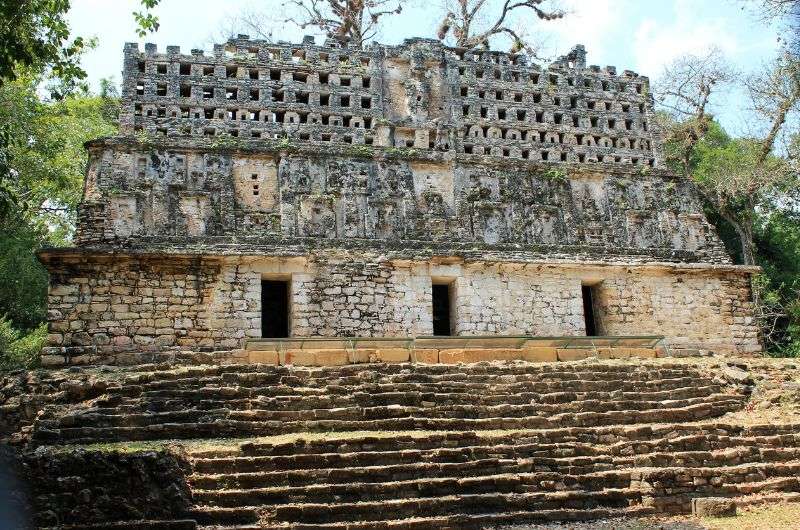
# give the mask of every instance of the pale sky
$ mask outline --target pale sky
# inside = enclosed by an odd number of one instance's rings
[[[588,50],[588,64],[615,65],[619,71],[629,69],[656,79],[666,64],[679,55],[687,53],[703,53],[711,44],[719,47],[740,71],[751,71],[774,55],[778,34],[778,28],[765,26],[743,10],[741,0],[562,0],[572,14],[561,20],[552,22],[535,22],[534,31],[542,35],[545,52],[551,55],[565,54],[574,44],[583,43]],[[98,47],[86,55],[83,64],[95,88],[100,79],[112,77],[118,82],[121,77],[123,44],[128,41],[154,42],[162,49],[169,45],[177,45],[187,51],[193,48],[209,49],[223,27],[222,21],[244,9],[265,8],[275,11],[280,5],[280,0],[163,0],[155,11],[161,22],[159,31],[140,40],[136,34],[132,11],[140,9],[139,0],[73,0],[68,18],[74,35],[98,37]],[[387,24],[379,39],[383,43],[394,44],[412,36],[433,37],[436,30],[439,0],[412,0],[412,4]],[[728,103],[721,103],[718,113],[723,125],[732,133],[740,133],[747,130],[747,118],[737,110],[737,95],[730,95]],[[298,42],[303,32],[287,25],[274,32],[274,38]]]

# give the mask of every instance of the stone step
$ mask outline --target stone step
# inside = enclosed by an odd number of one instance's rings
[[[732,436],[702,433],[663,439],[624,441],[617,442],[609,450],[615,454],[640,455],[660,451],[672,451],[681,449],[688,450],[694,448],[703,448],[707,450],[716,450],[742,447],[757,448],[766,452],[784,447],[791,448],[800,446],[800,431],[796,434],[780,434],[772,436]]]
[[[361,379],[350,381],[287,381],[288,377],[277,383],[240,384],[242,382],[224,382],[220,380],[192,380],[180,385],[175,385],[171,382],[150,383],[146,385],[111,387],[107,392],[111,395],[119,395],[127,397],[194,397],[199,394],[209,397],[238,398],[260,395],[272,397],[296,395],[349,394],[359,391],[372,394],[399,392],[424,392],[459,393],[479,391],[490,391],[494,394],[528,392],[544,393],[561,392],[631,392],[666,391],[676,389],[717,385],[712,380],[695,375],[685,375],[681,377],[658,377],[637,379],[620,374],[618,378],[599,380],[581,378],[571,379],[562,378],[551,380],[535,375],[499,377],[495,380],[479,379],[474,380],[414,381],[391,381],[384,379],[373,381]]]
[[[328,378],[337,376],[357,374],[368,371],[384,374],[412,373],[435,375],[517,373],[561,373],[580,372],[605,373],[632,373],[654,371],[672,371],[697,372],[696,368],[690,364],[675,362],[664,362],[652,363],[640,361],[633,363],[612,363],[585,361],[572,363],[530,363],[513,362],[480,363],[457,365],[433,365],[406,363],[382,363],[321,367],[306,367],[228,364],[210,364],[165,370],[155,370],[143,372],[141,368],[137,369],[138,373],[127,376],[125,380],[139,383],[156,380],[181,379],[224,375],[232,373],[239,374],[270,374],[323,377]]]
[[[277,486],[257,488],[209,490],[195,489],[193,495],[195,502],[207,506],[232,507],[254,505],[279,505],[308,503],[329,504],[368,502],[383,500],[420,498],[491,493],[542,493],[558,491],[590,492],[631,489],[631,476],[637,474],[629,471],[590,472],[577,474],[515,472],[474,476],[448,477],[418,477],[412,473],[408,475],[413,478],[380,482],[321,483],[299,486]],[[800,463],[795,462],[770,467],[762,463],[742,466],[722,466],[714,468],[669,468],[675,479],[691,474],[696,494],[710,493],[726,495],[800,491],[797,473]],[[660,483],[665,480],[666,473],[658,473]]]
[[[676,487],[671,483],[666,488],[662,485],[648,492],[643,497],[643,504],[661,513],[667,513],[686,514],[691,513],[691,502],[693,498],[702,497],[728,497],[743,505],[747,505],[756,499],[773,497],[775,500],[794,499],[800,500],[800,482],[797,476],[776,476],[769,478],[757,475],[749,478],[749,480],[737,483],[725,482],[725,476],[711,476],[708,483],[703,482],[699,484],[694,483],[695,478],[679,469],[674,475],[684,479],[684,483]],[[796,472],[796,467],[788,473]]]
[[[428,516],[439,516],[504,512],[553,510],[566,509],[587,509],[606,508],[617,509],[640,503],[641,495],[638,491],[608,489],[598,492],[512,493],[489,493],[359,502],[338,502],[334,504],[314,503],[274,506],[271,511],[275,521],[294,523],[320,523],[354,521],[373,521],[408,518],[424,514]]]
[[[199,489],[246,488],[273,486],[296,486],[321,483],[334,484],[349,482],[380,482],[430,477],[460,477],[491,473],[530,473],[536,471],[556,472],[566,474],[617,471],[638,467],[669,467],[677,465],[688,467],[720,467],[747,463],[786,462],[800,459],[800,448],[773,449],[766,451],[743,447],[714,452],[705,451],[662,453],[632,457],[616,457],[604,454],[557,457],[545,450],[525,456],[517,451],[484,447],[468,451],[444,450],[427,452],[419,451],[399,451],[395,453],[361,453],[338,455],[300,455],[294,457],[249,457],[214,459],[195,459],[191,484]]]
[[[114,521],[92,524],[87,524],[61,525],[54,527],[39,527],[39,530],[195,530],[197,527],[197,522],[191,518],[186,520],[158,521],[144,520],[122,521]]]
[[[628,375],[635,379],[649,379],[659,377],[681,377],[701,374],[696,368],[686,365],[671,366],[638,364],[632,365],[612,365],[588,362],[584,363],[549,365],[519,363],[455,365],[437,367],[413,364],[399,365],[371,364],[324,368],[309,368],[264,366],[255,368],[239,365],[214,367],[203,367],[193,370],[181,370],[173,372],[152,372],[121,378],[121,385],[169,385],[178,386],[198,380],[216,381],[221,380],[230,383],[262,382],[266,384],[273,384],[283,381],[329,381],[339,379],[346,381],[374,375],[391,381],[434,382],[445,380],[470,380],[478,377],[490,380],[499,377],[516,377],[536,376],[541,379],[583,379],[590,380],[617,379],[621,376]]]
[[[144,390],[134,395],[125,395],[109,388],[105,397],[99,399],[98,404],[115,397],[112,405],[177,400],[188,402],[203,400],[233,400],[250,398],[271,399],[307,399],[348,398],[359,395],[382,396],[440,394],[444,396],[511,396],[522,394],[549,396],[558,401],[565,395],[576,394],[597,395],[595,396],[650,394],[657,396],[667,395],[671,392],[714,392],[724,387],[714,383],[707,384],[692,378],[660,379],[650,381],[572,382],[546,382],[536,381],[488,384],[470,383],[415,383],[389,384],[365,382],[361,384],[344,387],[340,385],[323,385],[314,387],[278,385],[245,387],[241,386],[222,386],[198,385],[192,388],[152,390]]]
[[[431,516],[438,516],[501,512],[516,510],[541,511],[569,508],[583,510],[601,507],[618,509],[641,504],[643,492],[637,489],[623,488],[609,488],[606,482],[593,477],[585,477],[598,491],[577,490],[573,491],[541,492],[521,491],[529,481],[538,491],[537,477],[507,475],[503,476],[457,480],[451,479],[430,480],[425,483],[416,482],[363,485],[357,488],[347,485],[340,488],[306,487],[283,490],[288,495],[284,497],[274,489],[224,492],[199,493],[198,500],[222,504],[254,503],[258,506],[263,506],[276,522],[312,524],[339,522],[381,521],[389,518],[396,519],[411,518],[421,513]],[[676,502],[676,497],[685,504],[691,497],[705,494],[729,496],[779,492],[797,492],[800,487],[796,474],[800,463],[792,466],[779,466],[785,476],[776,476],[773,468],[772,478],[756,482],[727,484],[725,480],[738,472],[735,468],[714,469],[716,474],[703,476],[722,481],[721,485],[697,488],[688,495],[677,495],[652,496],[652,490],[646,493],[652,497],[643,499],[649,506],[663,509],[665,505]],[[682,477],[687,473],[683,467],[669,470],[676,477]],[[315,498],[313,503],[297,502],[307,495]],[[753,477],[753,465],[741,472]],[[241,507],[228,507],[227,514],[234,513]],[[424,497],[427,491],[433,491],[436,496]],[[408,491],[413,497],[398,497]],[[769,471],[763,466],[757,466],[763,471]],[[320,501],[331,498],[330,503]],[[204,505],[206,511],[213,506]],[[275,501],[287,503],[275,505]]]
[[[204,530],[227,528],[241,530],[363,530],[389,529],[404,530],[442,530],[481,529],[518,524],[529,524],[553,522],[570,522],[613,519],[624,517],[643,517],[657,513],[654,508],[636,506],[619,509],[598,508],[582,510],[568,509],[507,512],[499,513],[463,514],[435,517],[415,517],[402,519],[360,522],[354,521],[327,523],[279,524],[237,524],[233,526],[200,526]],[[226,509],[212,508],[198,508],[198,519],[220,518]]]
[[[351,394],[339,395],[322,394],[265,396],[250,389],[236,389],[236,397],[226,397],[221,394],[231,394],[230,390],[214,389],[210,392],[196,393],[186,392],[182,395],[159,396],[143,395],[137,400],[116,401],[110,407],[108,402],[97,401],[98,408],[91,410],[98,413],[108,413],[116,411],[132,414],[143,411],[160,412],[178,408],[214,409],[224,407],[233,410],[246,410],[255,408],[277,410],[301,410],[350,406],[366,406],[389,405],[418,406],[433,403],[438,405],[463,404],[494,406],[504,404],[523,404],[538,403],[555,405],[594,400],[641,401],[645,402],[699,398],[721,393],[723,389],[717,385],[701,387],[684,387],[668,390],[629,392],[620,391],[586,392],[567,391],[553,392],[520,392],[512,394],[492,389],[479,393],[469,392],[398,392],[370,393],[359,389]]]
[[[389,500],[377,502],[336,503],[332,504],[313,503],[263,507],[259,506],[247,506],[228,508],[198,506],[194,513],[199,525],[225,525],[254,523],[260,519],[260,514],[264,513],[269,518],[258,521],[269,525],[290,524],[351,523],[362,524],[369,521],[375,527],[379,521],[416,518],[423,513],[429,518],[433,517],[526,512],[562,512],[572,510],[622,509],[639,500],[640,493],[626,490],[610,490],[602,492],[570,492],[523,494],[485,494]]]
[[[740,409],[742,405],[741,398],[726,397],[685,407],[635,411],[585,412],[561,414],[548,417],[528,416],[480,418],[438,417],[421,417],[411,416],[365,420],[333,419],[306,421],[260,421],[256,419],[228,419],[210,415],[206,423],[167,423],[163,421],[154,421],[145,426],[131,427],[111,426],[105,427],[73,427],[57,428],[57,421],[39,420],[33,434],[33,439],[39,443],[55,442],[90,443],[98,441],[135,441],[140,440],[262,436],[282,434],[292,432],[381,431],[443,430],[448,431],[531,429],[550,429],[567,425],[578,426],[597,426],[645,423],[694,421],[721,416],[726,413]]]
[[[240,489],[205,490],[193,489],[193,497],[196,503],[206,506],[230,507],[256,505],[279,505],[308,503],[323,504],[399,499],[421,498],[484,493],[530,493],[563,490],[587,492],[608,489],[624,489],[630,487],[630,473],[616,473],[590,474],[576,476],[551,473],[512,473],[459,477],[430,477],[384,482],[324,483],[297,487],[293,486]],[[563,482],[565,487],[557,487],[556,482]]]
[[[87,411],[72,415],[63,416],[57,420],[57,427],[104,426],[110,427],[123,426],[142,426],[171,423],[206,422],[221,419],[249,421],[312,421],[342,419],[351,419],[360,421],[410,417],[429,418],[451,418],[480,419],[502,417],[506,418],[562,415],[570,413],[602,413],[618,411],[636,411],[643,412],[664,409],[688,408],[699,405],[741,401],[742,397],[729,394],[715,394],[707,396],[686,399],[645,401],[640,399],[628,400],[578,400],[563,404],[535,403],[527,404],[477,405],[465,404],[443,405],[433,402],[418,406],[387,405],[383,406],[342,406],[334,408],[318,408],[295,410],[275,410],[266,403],[254,403],[252,408],[244,410],[232,410],[222,407],[215,409],[170,410],[165,412],[131,413],[107,408]]]
[[[707,443],[715,443],[718,449],[737,446],[778,447],[796,447],[800,439],[800,425],[766,425],[745,427],[720,423],[703,424],[618,426],[591,428],[577,427],[490,434],[469,431],[432,433],[421,435],[399,434],[395,436],[378,436],[370,434],[354,434],[346,437],[333,439],[300,439],[289,442],[273,442],[247,441],[232,449],[221,450],[216,448],[205,452],[193,451],[194,455],[223,456],[266,456],[322,453],[389,452],[400,450],[424,450],[489,445],[527,445],[544,446],[548,444],[570,445],[579,444],[590,446],[610,446],[613,454],[633,454],[657,450],[696,450],[705,448]]]

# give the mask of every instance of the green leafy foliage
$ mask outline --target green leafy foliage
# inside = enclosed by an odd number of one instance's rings
[[[116,91],[110,83],[104,83],[100,97],[80,90],[60,100],[41,101],[36,90],[42,77],[24,74],[0,87],[0,120],[8,133],[8,144],[2,152],[2,160],[12,178],[5,181],[5,188],[12,199],[0,214],[0,297],[0,313],[6,330],[0,344],[0,367],[30,366],[32,349],[38,350],[43,336],[42,327],[46,314],[47,273],[36,257],[36,252],[44,246],[57,246],[69,244],[74,228],[77,205],[80,199],[87,156],[82,144],[90,139],[115,133],[118,110]]]
[[[20,368],[35,368],[39,363],[38,354],[45,340],[47,333],[47,325],[43,323],[28,333],[24,334],[14,328],[10,320],[2,316],[0,320],[0,370],[4,370]]]
[[[754,278],[753,289],[756,302],[756,313],[768,353],[777,356],[798,356],[800,352],[800,214],[796,212],[798,179],[797,171],[792,169],[791,147],[789,157],[770,155],[763,161],[759,160],[762,144],[755,140],[744,138],[732,138],[716,121],[710,121],[704,134],[689,152],[689,168],[681,167],[685,146],[681,141],[682,135],[673,133],[665,146],[665,153],[669,163],[676,172],[689,172],[707,199],[705,206],[707,217],[717,228],[721,238],[735,262],[743,263],[741,235],[728,219],[733,218],[752,227],[755,264],[762,267],[764,273]],[[672,130],[692,130],[693,126],[687,119],[687,123],[671,124]]]
[[[762,267],[765,280],[764,291],[767,301],[779,309],[776,321],[776,331],[768,339],[769,352],[774,355],[796,357],[800,356],[800,214],[789,210],[773,211],[761,221],[755,233],[758,263]]]
[[[160,27],[160,23],[158,18],[149,11],[155,8],[160,2],[160,0],[142,0],[141,3],[146,10],[132,13],[137,24],[137,27],[136,31],[139,37],[145,37],[148,33],[157,31]]]
[[[85,78],[86,74],[79,66],[80,54],[92,43],[80,37],[70,38],[70,30],[65,18],[70,6],[69,0],[0,0],[0,85],[5,81],[16,79],[21,71],[29,68],[40,71],[49,70],[53,76],[71,85]]]
[[[72,237],[87,158],[83,145],[88,140],[116,133],[120,99],[112,82],[101,82],[100,96],[91,94],[83,81],[87,75],[80,66],[81,54],[95,45],[95,41],[72,35],[65,17],[71,5],[69,0],[0,0],[0,285],[0,369],[32,365],[46,334],[44,322],[46,310],[47,272],[34,256],[41,247],[67,245]],[[161,0],[140,0],[144,11],[134,14],[140,36],[158,29],[158,19],[150,12]],[[45,86],[49,92],[50,99],[41,98]]]
[[[115,134],[118,105],[114,90],[106,90],[106,96],[95,96],[84,90],[60,100],[40,102],[36,90],[41,78],[25,75],[0,87],[0,122],[4,123],[9,134],[9,144],[4,151],[4,161],[12,178],[6,180],[6,188],[14,198],[13,204],[7,207],[7,215],[0,217],[3,226],[13,217],[24,220],[40,230],[46,229],[50,241],[55,243],[68,241],[74,226],[75,210],[81,194],[84,170],[87,159],[83,144],[90,139]]]

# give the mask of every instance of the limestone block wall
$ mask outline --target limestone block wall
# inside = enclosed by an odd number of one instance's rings
[[[596,288],[597,297],[596,302],[600,326],[599,333],[610,335],[651,334],[662,334],[670,338],[671,343],[689,347],[700,347],[721,350],[730,350],[732,344],[738,345],[738,350],[747,352],[760,350],[758,331],[752,316],[751,294],[749,277],[743,275],[679,274],[654,274],[643,277],[631,274],[605,278]]]
[[[291,282],[290,331],[292,336],[415,336],[432,334],[432,283],[451,283],[453,330],[456,335],[585,335],[581,285],[594,284],[601,333],[611,335],[665,335],[670,346],[709,348],[722,351],[757,351],[760,347],[749,304],[749,272],[730,267],[720,269],[588,264],[501,263],[467,262],[452,257],[425,261],[388,259],[376,253],[346,254],[335,252],[312,257],[238,256],[195,257],[177,256],[62,257],[49,263],[53,274],[49,297],[50,342],[44,353],[46,359],[73,358],[74,362],[97,360],[97,356],[170,350],[221,350],[242,348],[248,338],[261,337],[261,279],[283,279]],[[126,359],[136,362],[136,353]]]
[[[565,335],[584,335],[585,329],[581,293],[581,282],[579,277],[532,270],[516,265],[482,265],[465,265],[462,275],[457,277],[453,285],[455,308],[454,321],[456,334],[465,335],[491,335],[496,334],[554,336]]]

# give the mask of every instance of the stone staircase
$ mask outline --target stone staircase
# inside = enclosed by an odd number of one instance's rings
[[[489,435],[471,432],[392,437],[359,436],[343,441],[322,441],[273,444],[248,443],[233,451],[210,450],[193,453],[191,483],[195,504],[194,517],[202,526],[247,528],[460,528],[561,520],[580,520],[621,515],[642,515],[665,512],[687,513],[692,498],[712,495],[737,497],[762,493],[800,494],[800,436],[796,427],[752,428],[713,425],[571,428]]]
[[[105,394],[86,407],[82,404],[67,413],[42,414],[34,426],[33,440],[40,443],[90,443],[100,441],[118,441],[263,436],[302,432],[527,429],[543,429],[662,422],[684,422],[716,417],[742,407],[745,397],[722,388],[721,384],[684,366],[545,364],[514,363],[461,365],[383,364],[309,368],[250,366],[204,366],[169,372],[153,372],[134,376],[106,388]]]
[[[745,503],[761,497],[789,500],[800,498],[800,425],[738,426],[720,418],[727,413],[742,410],[748,398],[743,389],[685,363],[584,361],[575,363],[357,364],[334,367],[243,365],[201,366],[133,373],[108,382],[102,396],[68,406],[46,408],[33,425],[33,443],[46,444],[237,438],[211,447],[188,443],[188,484],[193,502],[186,521],[175,524],[213,528],[381,529],[390,528],[480,528],[512,524],[690,512],[693,497],[726,496]],[[164,520],[145,527],[162,528]]]

